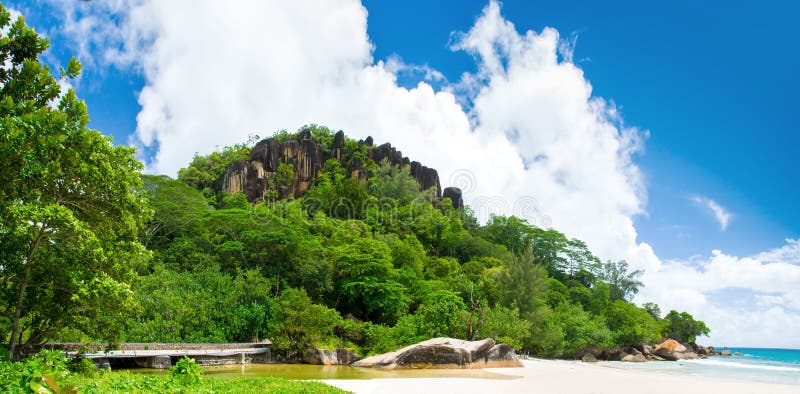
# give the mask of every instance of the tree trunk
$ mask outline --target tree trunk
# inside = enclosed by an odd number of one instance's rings
[[[17,343],[19,339],[19,326],[24,298],[24,295],[30,279],[31,268],[30,259],[26,265],[25,275],[20,286],[12,324],[12,331],[9,346],[9,357],[12,362],[14,360]]]
[[[19,341],[20,332],[19,327],[23,305],[25,292],[29,284],[33,262],[33,259],[35,252],[39,245],[43,236],[46,224],[42,224],[39,230],[39,233],[36,239],[31,246],[26,261],[25,274],[21,281],[12,323],[12,330],[9,345],[9,358],[12,362],[15,357],[16,348]]]

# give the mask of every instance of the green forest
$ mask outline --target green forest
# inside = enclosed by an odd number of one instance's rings
[[[49,42],[0,7],[0,58],[0,180],[0,332],[12,357],[18,346],[52,341],[107,342],[204,342],[273,341],[273,348],[291,357],[311,347],[354,349],[360,355],[381,353],[430,338],[443,336],[472,340],[490,337],[511,344],[517,351],[545,357],[574,357],[587,347],[607,348],[655,343],[668,336],[687,342],[710,332],[704,323],[676,310],[663,314],[655,304],[635,305],[631,301],[641,286],[640,271],[631,270],[626,261],[601,261],[583,242],[515,217],[493,216],[483,225],[468,208],[455,209],[449,199],[438,200],[434,190],[422,190],[407,168],[370,160],[356,140],[347,139],[341,160],[323,148],[325,165],[302,198],[279,199],[277,193],[253,205],[240,193],[230,195],[221,191],[224,174],[235,160],[246,160],[256,139],[196,157],[174,178],[144,174],[134,148],[119,144],[88,126],[88,109],[71,88],[63,92],[60,82],[78,77],[81,65],[75,60],[56,72],[39,61]],[[311,125],[304,127],[322,147],[331,147],[334,133],[326,127]],[[357,157],[369,176],[363,181],[350,176],[345,165]],[[294,177],[291,166],[281,166],[275,179],[276,188]],[[271,136],[279,140],[293,139],[295,134],[282,130]]]

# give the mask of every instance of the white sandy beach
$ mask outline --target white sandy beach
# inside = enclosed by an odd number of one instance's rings
[[[661,372],[632,370],[613,368],[603,363],[583,363],[579,361],[549,360],[523,360],[525,368],[501,368],[482,370],[464,370],[465,376],[470,373],[481,374],[482,378],[402,378],[359,380],[326,380],[322,382],[356,393],[396,393],[411,394],[434,393],[438,394],[457,393],[560,393],[567,394],[600,393],[668,393],[741,394],[800,393],[800,386],[750,382],[695,376],[678,375]],[[497,374],[496,378],[487,378],[492,374]]]

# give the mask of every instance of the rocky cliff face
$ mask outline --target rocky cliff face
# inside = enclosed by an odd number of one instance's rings
[[[337,132],[334,136],[330,152],[324,152],[320,144],[312,139],[311,132],[303,129],[294,140],[279,142],[272,138],[263,140],[256,145],[251,152],[248,160],[235,161],[228,170],[223,181],[223,190],[230,194],[242,191],[250,202],[261,201],[271,195],[279,198],[300,197],[306,193],[313,180],[323,167],[326,158],[334,158],[342,162],[343,167],[347,169],[351,176],[365,182],[368,175],[359,159],[355,158],[346,163],[344,161],[345,137],[342,131]],[[435,188],[437,198],[442,198],[442,190],[437,170],[425,166],[416,161],[412,161],[389,143],[374,147],[372,136],[358,142],[360,147],[367,146],[367,156],[378,164],[385,159],[391,164],[400,167],[409,167],[411,174],[423,190]],[[289,164],[293,171],[293,178],[283,185],[278,178],[278,169],[282,163]],[[461,199],[461,192],[456,188],[447,188],[445,198],[452,198],[454,207],[459,208],[463,205]]]
[[[301,196],[307,191],[310,184],[323,165],[323,155],[320,145],[311,139],[311,133],[307,131],[300,132],[296,139],[279,143],[273,139],[262,140],[253,149],[248,160],[235,161],[228,170],[223,181],[223,190],[230,194],[242,191],[250,202],[262,201],[270,190],[276,191],[279,198],[286,198],[292,196]],[[288,184],[278,184],[276,177],[279,167],[283,163],[290,164],[294,175]]]

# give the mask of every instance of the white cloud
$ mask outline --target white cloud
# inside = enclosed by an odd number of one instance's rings
[[[800,339],[796,334],[800,329],[800,265],[793,264],[798,256],[798,240],[788,240],[785,246],[749,257],[730,256],[716,249],[708,258],[701,261],[666,261],[657,269],[646,272],[643,280],[647,285],[637,297],[638,302],[653,301],[661,305],[665,312],[670,309],[685,310],[707,322],[712,331],[710,342],[718,345],[731,346],[778,346],[800,348]],[[720,292],[724,292],[723,296],[715,296]]]
[[[770,262],[784,262],[792,264],[800,265],[800,240],[796,239],[786,239],[786,245],[776,249],[761,253],[756,258],[761,261]]]
[[[208,153],[216,147],[244,141],[249,133],[268,134],[281,128],[293,129],[310,122],[326,125],[360,139],[372,135],[378,143],[389,141],[406,155],[438,170],[443,186],[456,183],[465,187],[465,201],[484,214],[492,211],[525,217],[540,225],[550,225],[584,241],[603,259],[627,259],[633,269],[645,269],[647,287],[637,299],[658,301],[664,309],[681,308],[710,321],[716,338],[732,338],[737,331],[764,332],[755,317],[783,318],[788,324],[775,328],[779,332],[800,319],[797,313],[787,309],[800,298],[789,286],[798,282],[787,264],[732,257],[719,253],[701,263],[703,271],[681,262],[662,263],[648,244],[638,241],[632,218],[645,212],[646,188],[633,157],[642,150],[647,133],[625,125],[614,104],[592,95],[592,87],[572,60],[575,41],[563,40],[554,28],[521,32],[500,14],[500,5],[491,1],[468,32],[452,35],[451,46],[474,56],[478,71],[462,75],[459,82],[438,90],[423,81],[410,90],[397,85],[398,72],[427,73],[428,80],[442,83],[444,77],[429,67],[403,64],[399,57],[376,61],[372,56],[373,45],[367,34],[367,10],[356,0],[321,2],[247,1],[224,7],[214,0],[191,1],[121,0],[91,2],[93,9],[75,2],[53,3],[66,9],[82,7],[85,18],[112,11],[115,23],[98,17],[84,24],[80,18],[65,18],[66,28],[99,64],[133,67],[144,75],[145,85],[141,91],[134,143],[156,149],[155,156],[147,163],[148,171],[172,174],[191,160],[193,153]],[[712,292],[732,286],[748,288],[782,300],[763,298],[770,310],[737,318],[738,309],[715,302]],[[753,336],[750,346],[767,343]]]
[[[412,76],[421,77],[421,79],[427,82],[446,82],[447,78],[442,73],[426,64],[424,65],[411,64],[405,63],[401,57],[395,54],[388,57],[384,64],[385,69],[389,72],[396,75],[406,74]]]
[[[727,209],[715,201],[707,197],[699,196],[694,196],[690,199],[702,207],[710,211],[714,216],[723,231],[726,229],[731,220],[733,216]]]
[[[614,105],[591,95],[591,87],[580,68],[559,58],[559,47],[563,52],[574,46],[562,40],[555,29],[518,33],[513,24],[501,17],[499,4],[490,2],[469,32],[454,35],[450,45],[473,55],[478,63],[478,72],[464,75],[458,85],[437,91],[424,81],[411,90],[397,86],[397,72],[423,72],[431,81],[442,82],[444,76],[429,67],[403,64],[399,57],[375,62],[366,28],[367,12],[359,2],[347,0],[310,5],[301,2],[253,1],[226,8],[213,1],[164,2],[140,1],[94,2],[93,9],[78,3],[67,3],[66,29],[81,37],[79,48],[91,48],[98,61],[123,66],[129,61],[143,72],[146,83],[139,96],[141,107],[134,143],[158,148],[154,158],[146,164],[149,171],[173,174],[197,152],[205,154],[216,147],[244,140],[251,133],[267,134],[282,128],[292,129],[307,123],[325,124],[359,138],[371,135],[379,142],[390,141],[412,158],[439,170],[443,184],[467,168],[475,188],[464,197],[480,211],[522,215],[539,225],[551,225],[584,240],[605,258],[628,258],[637,269],[656,265],[657,259],[648,245],[637,242],[632,216],[643,212],[646,191],[632,157],[641,148],[640,131],[624,126]],[[97,28],[103,36],[90,35],[83,29],[99,21],[90,11],[100,9],[118,16],[119,26]],[[91,24],[68,16],[86,14]],[[474,102],[474,107],[464,110],[462,102]]]

